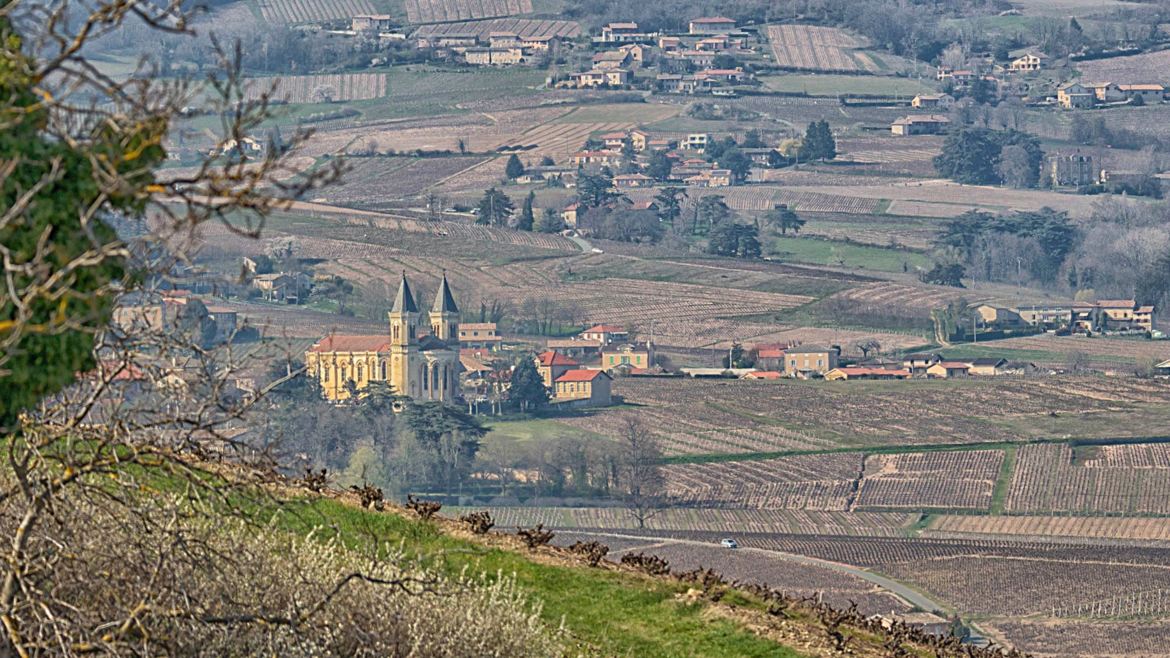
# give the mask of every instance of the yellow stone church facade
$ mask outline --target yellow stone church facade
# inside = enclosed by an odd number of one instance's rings
[[[459,399],[459,373],[461,369],[458,340],[459,312],[444,274],[433,305],[427,316],[430,326],[430,334],[423,334],[418,330],[422,317],[404,273],[389,318],[388,333],[381,335],[330,335],[317,342],[305,354],[306,373],[317,380],[325,398],[334,401],[347,400],[355,389],[359,394],[373,382],[387,382],[396,394],[408,396],[416,400],[454,402]]]

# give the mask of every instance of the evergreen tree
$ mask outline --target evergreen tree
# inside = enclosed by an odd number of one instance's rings
[[[559,213],[554,208],[544,208],[540,221],[537,227],[538,231],[544,233],[555,233],[561,231],[564,227],[564,223]]]
[[[772,209],[765,216],[765,220],[771,225],[780,229],[782,234],[786,234],[789,229],[798,234],[806,222],[803,218],[799,217],[796,212],[785,206]]]
[[[514,180],[525,173],[525,169],[522,163],[516,154],[512,154],[507,161],[505,171],[506,177],[510,180]]]
[[[738,147],[733,147],[723,151],[717,161],[719,166],[730,171],[734,180],[738,182],[744,181],[750,173],[752,162]]]
[[[665,187],[659,191],[654,200],[658,208],[658,215],[659,219],[673,226],[674,222],[682,214],[682,200],[686,195],[684,188],[674,187]]]
[[[711,229],[708,240],[707,252],[711,254],[745,258],[759,258],[762,252],[762,248],[758,238],[758,230],[755,226],[740,224],[733,222],[728,222],[718,225]]]
[[[513,370],[510,385],[507,396],[507,401],[510,407],[522,411],[531,411],[540,409],[547,405],[550,397],[549,390],[545,385],[533,359],[528,357],[523,357]]]
[[[669,179],[673,165],[673,160],[667,156],[665,152],[661,151],[655,151],[651,155],[646,168],[646,174],[657,181],[661,182]]]
[[[476,222],[478,224],[494,226],[499,225],[506,225],[514,210],[514,206],[508,196],[493,186],[487,190],[477,205],[475,212],[477,217]]]
[[[809,122],[800,150],[800,159],[806,161],[819,160],[824,161],[834,159],[837,155],[835,139],[830,126],[826,120]]]
[[[516,227],[518,230],[529,231],[533,230],[535,218],[533,206],[535,199],[535,193],[532,190],[526,198],[523,206],[517,220]]]
[[[580,204],[586,208],[598,208],[606,206],[612,200],[618,196],[617,192],[613,189],[612,178],[604,170],[596,174],[582,174],[579,178],[577,187]]]
[[[694,229],[697,233],[701,229],[708,230],[731,219],[733,214],[721,195],[709,195],[701,198],[695,210],[695,224]]]

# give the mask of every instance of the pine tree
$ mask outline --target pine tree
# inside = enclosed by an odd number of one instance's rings
[[[522,359],[513,370],[507,398],[509,405],[516,409],[523,411],[535,410],[547,405],[550,396],[548,388],[546,387],[533,359],[527,357]]]
[[[510,180],[514,180],[525,173],[525,168],[517,155],[512,154],[507,161],[505,171],[506,177]]]
[[[535,193],[531,191],[526,198],[516,224],[517,230],[532,231],[535,222],[533,206],[535,199]]]
[[[543,233],[555,233],[560,231],[564,228],[564,223],[559,214],[554,208],[546,208],[543,212],[537,230]]]
[[[476,223],[487,225],[505,225],[514,210],[514,206],[508,196],[493,186],[487,190],[479,202],[475,211],[477,216]]]

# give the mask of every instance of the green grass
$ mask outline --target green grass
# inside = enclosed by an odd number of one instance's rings
[[[1017,453],[1017,446],[1009,446],[1004,449],[1004,459],[994,486],[990,508],[990,514],[997,515],[1002,513],[1014,470]]]
[[[826,74],[789,74],[785,75],[766,76],[759,78],[765,87],[771,90],[786,93],[802,93],[812,96],[862,95],[911,97],[921,93],[937,93],[935,88],[918,80],[888,76],[842,75]]]
[[[854,267],[885,272],[902,272],[904,263],[913,266],[930,267],[929,258],[923,254],[905,250],[857,244],[807,237],[778,236],[768,242],[768,253],[782,261],[842,267]]]
[[[497,441],[505,441],[528,442],[537,440],[544,441],[554,441],[567,438],[578,438],[582,437],[605,438],[598,434],[560,423],[554,419],[530,419],[528,420],[500,421],[489,421],[491,430],[485,438],[486,442]]]
[[[651,657],[733,656],[766,656],[778,658],[797,658],[800,654],[759,637],[732,621],[709,618],[705,613],[706,604],[684,604],[675,598],[687,590],[687,584],[640,578],[625,574],[582,567],[556,566],[537,562],[520,553],[491,548],[445,535],[433,525],[393,515],[364,512],[329,499],[294,504],[289,512],[278,515],[278,526],[301,533],[320,527],[332,528],[340,539],[351,547],[368,546],[369,537],[395,547],[401,545],[409,556],[457,575],[464,569],[493,577],[502,574],[515,577],[519,586],[542,604],[541,618],[552,628],[563,624],[576,637],[598,647],[603,655]]]

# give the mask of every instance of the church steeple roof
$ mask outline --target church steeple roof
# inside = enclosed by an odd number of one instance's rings
[[[432,312],[448,313],[458,313],[459,310],[453,298],[447,279],[445,272],[444,273],[432,308]]]
[[[405,271],[403,271],[400,285],[391,313],[417,313],[418,309],[415,300],[405,276]]]

